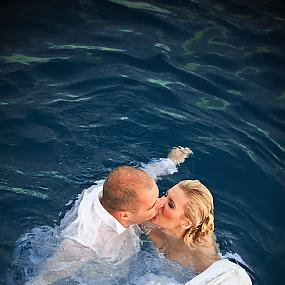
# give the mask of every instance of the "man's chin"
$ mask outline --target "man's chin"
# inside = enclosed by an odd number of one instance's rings
[[[159,215],[158,213],[156,216],[155,216],[151,219],[150,220],[151,223],[156,224],[156,223],[158,219],[157,219]]]

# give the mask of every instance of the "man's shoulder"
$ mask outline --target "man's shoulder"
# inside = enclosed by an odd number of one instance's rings
[[[92,185],[88,188],[84,190],[87,191],[88,189],[88,192],[93,191],[91,192],[95,191],[98,191],[99,192],[103,190],[103,186],[104,180],[99,180],[101,181],[96,181],[95,184]]]
[[[91,198],[95,199],[95,198],[99,197],[99,199],[102,195],[103,188],[103,184],[94,184],[92,185],[88,188],[84,189],[81,194],[82,194],[83,197],[86,198],[88,197],[88,199]]]

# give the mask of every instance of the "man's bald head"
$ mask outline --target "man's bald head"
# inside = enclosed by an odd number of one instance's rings
[[[144,194],[145,191],[150,191],[154,183],[155,183],[151,176],[150,176],[144,171],[131,166],[120,166],[111,171],[111,172],[106,179],[103,186],[103,198],[105,202],[112,210],[118,211],[122,210],[131,212],[136,211],[139,206],[140,196]]]

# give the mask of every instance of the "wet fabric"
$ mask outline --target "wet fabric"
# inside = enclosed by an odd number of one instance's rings
[[[201,273],[185,284],[186,285],[251,285],[252,283],[250,278],[244,269],[238,265],[226,259],[222,259],[213,263],[211,266]]]
[[[125,260],[139,250],[139,241],[138,228],[135,226],[131,226],[126,229],[111,215],[104,209],[99,200],[102,195],[103,185],[103,179],[96,184],[87,189],[83,190],[72,209],[68,212],[66,214],[61,223],[62,236],[72,240],[82,245],[91,249],[96,253],[97,257],[107,258],[112,261],[117,260]],[[177,171],[176,165],[172,160],[163,158],[165,159],[152,160],[150,163],[141,165],[141,169],[145,170],[149,175],[156,179],[163,175],[172,174]]]
[[[112,260],[122,260],[129,257],[139,250],[139,237],[136,232],[135,226],[132,226],[125,228],[110,214],[104,209],[99,200],[102,195],[103,185],[94,185],[83,191],[71,212],[66,214],[66,219],[63,219],[61,223],[62,231],[62,236],[77,242],[82,245],[91,249],[100,257]]]

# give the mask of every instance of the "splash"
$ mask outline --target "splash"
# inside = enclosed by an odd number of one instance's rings
[[[140,252],[123,263],[112,264],[105,260],[100,260],[95,257],[72,271],[68,279],[60,280],[58,284],[88,284],[97,285],[102,284],[109,285],[114,284],[123,285],[160,285],[173,285],[184,284],[196,275],[174,262],[168,260],[144,237],[143,236]],[[12,269],[8,277],[11,281],[20,280],[23,284],[37,276],[46,261],[56,250],[61,241],[58,228],[46,227],[36,227],[29,233],[25,234],[18,239],[13,255]]]

